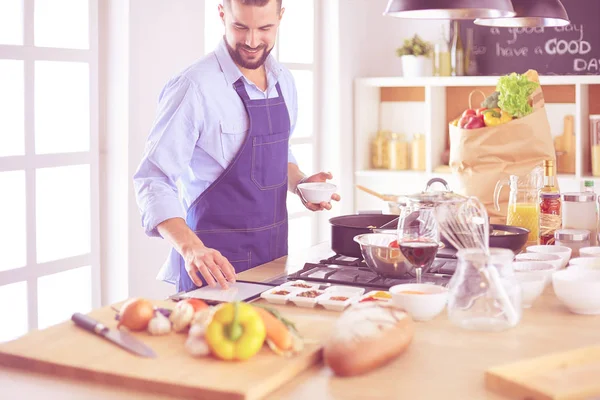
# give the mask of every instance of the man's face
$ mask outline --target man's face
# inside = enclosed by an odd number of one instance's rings
[[[244,5],[235,0],[231,0],[230,6],[220,6],[219,11],[225,26],[225,37],[228,49],[235,63],[245,69],[256,69],[262,66],[274,46],[278,28],[284,9],[280,11],[276,0],[270,0],[264,7]]]

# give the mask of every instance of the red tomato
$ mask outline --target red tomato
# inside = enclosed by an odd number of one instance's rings
[[[183,300],[193,307],[194,311],[195,312],[210,307],[207,303],[202,300],[194,298],[190,298],[190,299]]]
[[[389,247],[394,248],[399,248],[399,245],[397,240],[395,240],[390,243]]]
[[[469,116],[473,116],[477,115],[477,114],[476,110],[472,109],[466,109],[461,116],[462,117]]]

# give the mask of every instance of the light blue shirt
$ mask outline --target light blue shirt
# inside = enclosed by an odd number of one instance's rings
[[[216,50],[198,61],[169,81],[160,93],[157,117],[148,138],[142,160],[133,178],[137,203],[142,216],[142,225],[149,236],[159,236],[156,226],[165,220],[176,217],[185,218],[185,213],[193,201],[224,171],[235,156],[246,136],[249,128],[248,116],[242,101],[232,85],[241,77],[250,99],[277,98],[278,94],[275,85],[279,83],[290,117],[292,134],[297,120],[297,94],[292,74],[270,55],[265,62],[268,86],[265,93],[244,77],[233,61],[223,39]],[[288,162],[297,163],[292,153],[288,149]]]

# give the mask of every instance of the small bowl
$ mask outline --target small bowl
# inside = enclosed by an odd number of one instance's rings
[[[562,265],[563,265],[563,261],[562,257],[557,254],[545,253],[522,253],[515,256],[515,261],[522,262],[542,262],[550,264],[557,270],[561,269]]]
[[[599,269],[600,271],[600,257],[577,257],[570,260],[568,269],[569,268],[573,268],[571,267],[578,266],[583,267],[589,269]]]
[[[531,308],[536,299],[541,295],[546,285],[546,278],[542,276],[537,275],[523,274],[516,274],[516,278],[518,282],[522,289],[522,308]]]
[[[556,254],[562,257],[563,262],[561,268],[565,268],[568,263],[571,256],[572,252],[571,248],[565,246],[547,245],[536,245],[532,246],[529,246],[526,248],[527,252],[534,253]]]
[[[446,305],[448,297],[448,289],[442,286],[431,284],[400,284],[391,287],[389,290],[392,296],[392,302],[409,313],[414,320],[419,321],[427,321],[432,319],[442,312]]]
[[[600,246],[593,246],[591,247],[586,247],[579,249],[579,253],[581,257],[600,257]]]
[[[337,191],[337,186],[333,184],[325,182],[311,182],[309,183],[302,183],[298,185],[298,188],[302,194],[305,200],[312,203],[330,202],[332,195]]]
[[[537,261],[517,261],[512,263],[513,269],[517,278],[519,275],[528,276],[536,276],[539,278],[543,278],[546,287],[551,281],[552,274],[556,271],[555,267],[551,264],[545,262]]]
[[[572,312],[577,314],[594,315],[600,315],[600,271],[594,271],[568,268],[566,270],[555,272],[552,276],[554,291],[558,299]]]

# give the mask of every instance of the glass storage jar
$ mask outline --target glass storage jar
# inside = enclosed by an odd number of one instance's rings
[[[521,287],[515,277],[512,265],[514,254],[511,250],[494,248],[489,250],[489,255],[482,249],[461,249],[457,254],[458,262],[456,271],[449,283],[448,312],[449,319],[453,324],[466,329],[484,331],[500,331],[516,326],[521,319],[522,301]]]
[[[596,194],[592,192],[578,192],[574,193],[566,193],[562,194],[562,229],[586,230],[590,231],[589,240],[591,246],[596,246],[597,242],[596,238],[597,224]]]
[[[558,246],[565,246],[571,248],[572,252],[571,256],[572,258],[579,257],[579,250],[584,247],[590,247],[590,237],[591,235],[589,230],[562,229],[555,232],[555,244]]]

